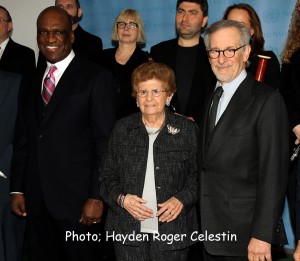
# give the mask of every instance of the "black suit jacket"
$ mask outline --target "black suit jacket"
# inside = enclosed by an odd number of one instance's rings
[[[20,74],[22,74],[22,75],[35,69],[36,65],[35,64],[35,56],[34,51],[29,48],[19,44],[15,42],[10,38],[0,60],[0,70],[2,70]]]
[[[102,51],[101,56],[97,62],[112,73],[116,80],[117,86],[118,86],[119,108],[118,118],[121,118],[127,116],[132,113],[140,111],[138,107],[137,109],[136,100],[131,96],[132,90],[131,81],[131,77],[133,70],[143,63],[148,61],[148,54],[142,50],[137,46],[134,52],[130,58],[125,65],[122,65],[117,62],[115,58],[115,55],[117,48],[113,48],[107,49]]]
[[[0,192],[1,190],[0,202],[9,202],[9,184],[11,160],[13,152],[13,139],[14,129],[17,112],[17,100],[20,80],[21,76],[17,74],[3,71],[0,70],[0,81],[1,85],[0,90],[0,120],[1,124],[0,133],[0,171],[9,179],[5,179],[2,177],[0,177]]]
[[[207,251],[212,254],[226,256],[247,256],[247,247],[251,237],[274,244],[285,243],[285,234],[281,218],[284,203],[288,172],[288,119],[284,103],[279,93],[271,88],[254,80],[249,73],[246,78],[239,86],[216,126],[208,142],[205,137],[206,120],[203,120],[200,137],[199,158],[199,165],[200,175],[199,179],[200,207],[202,230],[212,234],[225,233],[236,234],[237,241],[205,241],[204,244]],[[211,102],[211,97],[205,106],[205,118],[207,118]]]
[[[206,49],[202,38],[200,36],[197,55],[196,65],[194,69],[194,74],[193,81],[189,97],[185,116],[192,116],[196,121],[200,121],[203,112],[203,108],[204,102],[206,98],[213,89],[216,79],[212,72],[210,64],[206,53]],[[166,64],[171,67],[176,74],[176,65],[178,42],[178,37],[158,44],[152,47],[150,51],[150,54],[154,61],[161,62]],[[178,100],[176,92],[172,99],[171,104],[176,108],[176,112],[182,113],[180,109]]]
[[[30,216],[39,213],[43,201],[53,217],[59,219],[79,219],[83,205],[88,198],[99,198],[97,183],[99,162],[107,142],[108,137],[115,120],[116,89],[114,81],[110,73],[90,62],[81,60],[75,56],[62,76],[48,105],[44,109],[41,97],[41,86],[45,67],[38,68],[36,72],[23,78],[21,88],[20,101],[15,133],[14,151],[12,167],[11,190],[25,193],[27,211]]]

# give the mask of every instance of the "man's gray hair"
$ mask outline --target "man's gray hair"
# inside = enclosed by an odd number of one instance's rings
[[[250,41],[251,35],[249,29],[248,29],[241,23],[236,21],[230,20],[220,20],[222,21],[218,21],[210,25],[207,29],[205,33],[204,40],[205,45],[207,50],[211,49],[210,48],[210,40],[211,34],[212,34],[222,29],[228,28],[232,27],[235,28],[239,31],[241,41],[240,45],[248,45]]]

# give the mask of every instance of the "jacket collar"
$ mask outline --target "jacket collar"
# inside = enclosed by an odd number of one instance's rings
[[[179,122],[178,123],[177,117],[181,117],[179,116],[174,115],[174,113],[169,110],[168,107],[165,107],[165,123],[163,128],[159,135],[160,135],[163,133],[170,134],[170,133],[167,126],[171,126],[175,128],[176,128],[180,127],[178,126]],[[142,113],[140,112],[135,114],[134,114],[132,118],[131,119],[132,122],[127,125],[128,127],[126,128],[131,129],[142,129],[146,131],[145,126],[142,120]]]

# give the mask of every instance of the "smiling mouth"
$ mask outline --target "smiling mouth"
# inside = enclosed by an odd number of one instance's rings
[[[47,50],[48,50],[52,51],[57,49],[59,47],[57,46],[45,46]]]

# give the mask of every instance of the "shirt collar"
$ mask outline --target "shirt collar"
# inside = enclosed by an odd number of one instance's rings
[[[7,39],[0,44],[1,49],[1,53],[2,55],[10,39],[9,36]]]
[[[75,54],[73,50],[71,50],[71,51],[67,57],[60,61],[54,64],[51,64],[51,63],[47,61],[47,72],[51,66],[55,65],[60,72],[63,73],[71,62],[72,60],[75,56]]]
[[[244,79],[246,78],[247,74],[246,70],[244,68],[239,75],[234,80],[229,83],[223,84],[223,85],[218,81],[217,81],[215,89],[219,86],[222,86],[224,93],[228,92],[233,93],[234,93]]]

